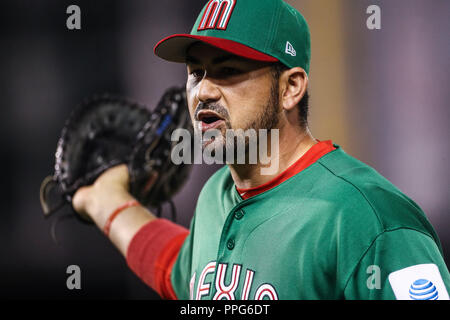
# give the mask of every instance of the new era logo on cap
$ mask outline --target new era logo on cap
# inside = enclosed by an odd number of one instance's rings
[[[288,40],[286,43],[286,46],[285,53],[290,55],[294,57],[296,56],[296,51],[292,45]]]
[[[439,271],[438,267],[434,264],[421,264],[405,268],[391,273],[388,278],[393,291],[397,300],[449,300],[449,296]]]

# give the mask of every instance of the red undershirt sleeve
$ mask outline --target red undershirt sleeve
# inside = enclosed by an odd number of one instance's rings
[[[177,258],[184,241],[190,232],[187,229],[168,220],[164,219],[157,219],[148,223],[141,228],[132,239],[128,248],[126,257],[127,263],[131,270],[145,283],[158,293],[164,299],[177,299],[171,281],[171,274],[172,268]]]

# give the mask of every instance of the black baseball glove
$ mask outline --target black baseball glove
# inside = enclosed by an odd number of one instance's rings
[[[170,200],[186,181],[190,171],[190,164],[175,165],[171,160],[171,150],[175,143],[170,140],[173,130],[180,128],[188,129],[193,138],[192,126],[189,116],[184,88],[170,88],[165,93],[154,111],[150,111],[143,106],[126,100],[109,96],[98,96],[83,103],[74,110],[66,122],[59,139],[55,156],[55,170],[53,175],[46,178],[42,183],[40,191],[41,206],[46,217],[51,215],[65,205],[71,205],[73,195],[80,187],[92,184],[98,176],[111,167],[121,164],[127,164],[130,177],[130,193],[143,205],[159,209],[163,202]],[[82,217],[89,222],[88,218]]]

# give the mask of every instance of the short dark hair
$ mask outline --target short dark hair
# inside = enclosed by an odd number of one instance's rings
[[[306,128],[308,126],[309,106],[309,95],[308,90],[307,90],[298,105],[298,106],[300,125],[302,128]],[[280,77],[283,72],[290,69],[290,68],[280,62],[277,62],[272,65],[272,72],[274,79],[274,80],[278,81]]]

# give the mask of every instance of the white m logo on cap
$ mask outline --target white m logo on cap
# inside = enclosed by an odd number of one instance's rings
[[[202,18],[198,27],[198,31],[209,29],[215,29],[226,30],[229,21],[235,5],[237,0],[211,0],[207,5]]]

